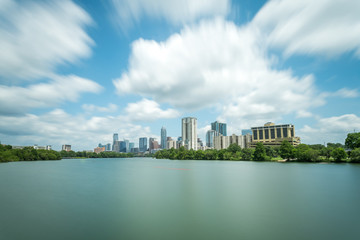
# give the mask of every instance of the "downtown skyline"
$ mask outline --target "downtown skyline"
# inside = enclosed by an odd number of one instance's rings
[[[348,132],[360,131],[359,91],[360,87],[360,30],[359,1],[287,1],[281,0],[259,1],[197,1],[112,0],[95,2],[81,1],[19,1],[5,0],[0,2],[0,97],[0,140],[2,144],[19,145],[52,145],[54,150],[60,150],[63,144],[71,144],[76,151],[92,149],[100,143],[113,143],[113,133],[118,133],[119,138],[138,143],[138,139],[145,136],[161,139],[160,130],[162,126],[166,127],[167,136],[181,136],[181,118],[191,116],[198,118],[197,127],[198,135],[205,143],[205,135],[214,121],[227,122],[227,132],[240,135],[242,130],[272,122],[279,124],[293,123],[302,143],[308,144],[334,142],[343,143]]]

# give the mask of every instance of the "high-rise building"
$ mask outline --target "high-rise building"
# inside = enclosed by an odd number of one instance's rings
[[[282,142],[282,141],[286,140],[287,141],[294,146],[299,145],[300,143],[300,139],[299,137],[295,137],[295,129],[294,125],[290,124],[276,125],[273,123],[269,122],[264,125],[265,126],[257,127],[253,127],[251,128],[252,132],[252,147],[256,147],[255,146],[257,142],[261,142],[265,145],[270,146],[280,146]]]
[[[62,146],[62,150],[67,151],[71,151],[71,145],[65,145],[67,144],[63,145]]]
[[[187,117],[182,119],[182,139],[184,142],[185,148],[188,149],[192,149],[197,150],[197,119],[192,117]]]
[[[114,133],[113,136],[113,145],[112,149],[114,152],[114,146],[116,141],[118,141],[118,133]]]
[[[221,123],[217,121],[216,121],[212,123],[211,124],[211,130],[212,130],[216,131],[224,136],[227,136],[227,127],[226,123]]]
[[[206,134],[206,146],[209,148],[214,148],[214,140],[215,136],[219,136],[222,135],[218,132],[214,130],[208,130]]]
[[[139,151],[142,152],[146,152],[148,147],[147,140],[148,142],[147,137],[141,137],[143,138],[139,138]]]
[[[162,127],[161,130],[161,147],[162,149],[166,149],[167,148],[166,144],[167,140],[167,132],[165,127]]]
[[[129,140],[125,140],[124,138],[124,140],[126,148],[125,152],[130,152]]]
[[[105,149],[107,151],[111,151],[111,143],[107,143]]]
[[[125,141],[119,141],[120,145],[120,152],[126,153],[127,151],[127,145]]]
[[[153,153],[155,151],[153,150],[157,150],[160,149],[160,145],[159,144],[156,140],[155,138],[149,138],[149,152]]]
[[[127,152],[132,152],[131,149],[133,149],[135,146],[136,145],[132,142],[130,142],[129,145],[129,151]]]
[[[111,151],[116,152],[120,152],[120,147],[121,141],[118,141],[118,140],[114,142],[113,146],[113,150]]]
[[[175,141],[170,138],[170,140],[168,137],[167,144],[167,149],[171,149],[172,148],[176,149],[177,147],[176,141]]]

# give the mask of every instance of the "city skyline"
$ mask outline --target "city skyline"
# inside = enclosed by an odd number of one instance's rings
[[[215,121],[227,124],[227,135],[239,135],[245,130],[271,122],[278,124],[293,124],[302,143],[311,144],[333,142],[343,143],[348,132],[360,131],[360,77],[358,73],[360,66],[360,2],[355,0],[338,1],[282,0],[257,1],[237,0],[210,1],[188,0],[179,2],[147,0],[63,1],[21,1],[7,0],[0,3],[0,16],[3,21],[0,28],[0,141],[4,144],[27,146],[37,145],[42,146],[51,145],[54,150],[61,150],[63,144],[70,144],[75,151],[93,149],[100,144],[114,143],[113,134],[118,132],[118,139],[125,139],[137,145],[141,137],[161,139],[160,129],[164,125],[167,136],[177,137],[182,135],[180,119],[190,115],[197,119],[197,134],[205,144],[207,132]]]

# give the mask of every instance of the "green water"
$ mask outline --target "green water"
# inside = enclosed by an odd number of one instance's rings
[[[205,161],[187,161],[159,160],[147,158],[136,158],[132,159],[70,159],[58,161],[6,163],[0,165],[0,239],[168,239],[360,239],[360,165],[350,164],[316,164],[255,162]]]

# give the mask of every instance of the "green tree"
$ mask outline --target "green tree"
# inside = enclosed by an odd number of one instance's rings
[[[294,147],[287,141],[285,140],[281,143],[279,151],[280,156],[284,159],[291,160],[289,159],[294,158]]]
[[[340,143],[327,143],[327,147],[334,148],[345,148],[345,145],[344,145]]]
[[[347,155],[344,149],[342,148],[334,148],[336,149],[332,150],[331,155],[335,160],[337,162],[341,162],[342,159],[346,159]]]
[[[271,159],[277,156],[276,152],[274,148],[270,146],[266,146],[265,148],[266,152],[266,155]]]
[[[348,134],[346,139],[345,142],[345,147],[349,149],[351,149],[360,148],[360,132],[356,133],[350,133]]]
[[[239,152],[241,151],[241,147],[238,145],[234,143],[232,144],[230,144],[230,145],[227,149],[228,152],[234,153]]]
[[[245,149],[242,149],[242,160],[246,161],[250,161],[253,160],[254,149],[247,148],[243,148]]]
[[[266,153],[266,151],[264,145],[260,142],[259,141],[256,145],[255,149],[254,154],[253,160],[256,161],[264,161],[268,159]]]
[[[350,153],[350,162],[356,163],[360,163],[360,148],[357,148],[353,150]]]

